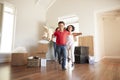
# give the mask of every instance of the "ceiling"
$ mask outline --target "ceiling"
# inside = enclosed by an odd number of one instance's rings
[[[40,5],[41,6],[47,10],[54,4],[56,0],[36,0],[36,5]]]

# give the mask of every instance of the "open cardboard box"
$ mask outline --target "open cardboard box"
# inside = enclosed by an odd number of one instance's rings
[[[11,61],[12,65],[17,65],[15,66],[20,65],[26,65],[27,63],[27,61],[28,53],[12,53],[12,60]]]
[[[46,53],[41,52],[37,52],[32,56],[39,56],[41,58],[46,58]]]
[[[44,53],[48,51],[48,48],[49,44],[38,44],[38,50],[39,52],[43,52]]]
[[[46,58],[46,53],[48,52],[48,48],[49,44],[38,44],[38,47],[37,54],[35,54],[41,58]]]

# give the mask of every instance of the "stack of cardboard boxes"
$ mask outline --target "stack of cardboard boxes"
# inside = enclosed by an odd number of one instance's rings
[[[90,56],[94,56],[94,45],[93,36],[83,36],[79,37],[79,46],[84,46],[89,47],[89,54]]]
[[[38,45],[37,52],[36,52],[32,55],[35,56],[40,57],[37,59],[33,59],[35,58],[29,59],[28,60],[28,67],[33,67],[40,66],[44,66],[45,67],[47,62],[46,57],[46,52],[47,54],[49,44],[43,44],[39,43]]]
[[[46,54],[48,50],[48,46],[50,45],[46,44],[41,44],[41,42],[38,46],[37,55],[41,58],[46,58]]]
[[[48,51],[49,44],[39,44],[38,47],[38,53],[37,53],[39,56],[41,60],[41,66],[44,66],[45,67],[47,63],[46,56],[46,54]]]

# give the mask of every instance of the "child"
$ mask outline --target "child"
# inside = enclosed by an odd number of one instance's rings
[[[56,36],[56,51],[57,49],[59,63],[61,63],[61,56],[62,58],[62,70],[66,70],[65,65],[66,67],[66,41],[67,43],[66,38],[68,37],[69,33],[69,32],[64,29],[65,27],[65,23],[62,21],[61,20],[58,24],[59,30],[54,33],[54,36]]]

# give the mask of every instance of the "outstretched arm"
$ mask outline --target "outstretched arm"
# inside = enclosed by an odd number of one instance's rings
[[[73,36],[77,36],[82,35],[82,33],[73,33]]]

